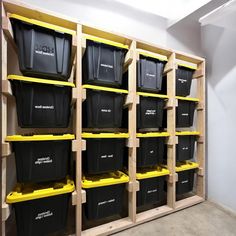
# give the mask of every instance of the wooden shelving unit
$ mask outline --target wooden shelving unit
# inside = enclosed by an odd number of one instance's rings
[[[72,203],[76,209],[75,220],[76,224],[75,235],[107,235],[177,211],[204,201],[205,197],[205,60],[202,58],[155,45],[132,38],[86,25],[82,25],[75,19],[73,19],[29,5],[26,5],[16,0],[4,0],[2,7],[2,58],[2,150],[2,235],[5,235],[5,223],[11,213],[11,209],[5,202],[7,191],[7,182],[6,175],[8,158],[13,158],[11,152],[10,145],[4,141],[7,135],[19,133],[22,131],[17,127],[16,118],[14,112],[15,107],[10,85],[7,79],[7,75],[13,72],[8,63],[15,63],[17,68],[17,60],[9,59],[9,48],[14,51],[16,48],[14,43],[11,25],[6,13],[14,13],[68,28],[77,31],[77,35],[73,42],[73,51],[76,55],[73,68],[74,80],[76,86],[73,90],[73,101],[75,105],[73,132],[77,137],[72,144],[72,150],[75,154],[76,166],[76,191],[72,193]],[[128,197],[128,217],[117,220],[82,231],[82,206],[86,201],[86,191],[82,190],[81,184],[82,170],[82,151],[86,149],[86,141],[82,139],[81,135],[82,131],[82,103],[86,98],[86,90],[82,88],[82,59],[83,53],[86,47],[86,42],[83,36],[85,34],[90,35],[130,46],[125,58],[125,67],[128,71],[129,82],[128,83],[128,94],[126,98],[125,106],[128,107],[128,131],[130,136],[127,141],[127,145],[129,149],[128,160],[128,172],[130,181],[127,185]],[[139,144],[139,138],[136,137],[136,106],[139,102],[139,96],[136,91],[136,63],[139,58],[140,51],[153,55],[163,56],[167,57],[167,62],[164,70],[167,76],[167,93],[168,99],[166,103],[167,115],[167,131],[170,135],[167,139],[167,164],[170,174],[167,179],[168,184],[167,191],[167,205],[139,213],[136,210],[136,192],[139,191],[139,183],[136,179],[136,151]],[[178,175],[175,171],[175,150],[178,139],[176,135],[176,125],[175,114],[178,103],[175,93],[175,76],[177,65],[177,60],[196,65],[197,69],[194,75],[197,81],[197,97],[199,100],[197,108],[196,123],[196,130],[200,132],[197,142],[197,147],[196,160],[199,165],[196,181],[196,194],[192,196],[179,201],[176,200],[175,188],[175,184],[178,180]]]

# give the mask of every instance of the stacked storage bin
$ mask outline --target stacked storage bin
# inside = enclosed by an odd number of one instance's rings
[[[187,193],[193,191],[194,175],[196,168],[198,168],[198,163],[190,162],[194,157],[195,145],[199,132],[191,131],[181,131],[175,133],[178,138],[178,142],[176,145],[176,171],[178,174],[178,181],[176,184],[176,194],[179,195]],[[194,70],[197,68],[182,64],[178,64],[178,68],[176,72],[176,97],[178,100],[178,107],[176,107],[176,128],[188,128],[193,126],[194,118],[194,114],[196,105],[199,99],[186,97],[190,95],[192,81]]]
[[[14,37],[18,50],[18,55],[20,70],[23,75],[9,75],[8,79],[11,83],[13,94],[15,96],[17,113],[18,125],[22,128],[67,128],[70,122],[72,89],[75,85],[72,83],[68,82],[72,64],[72,38],[75,32],[61,27],[13,14],[11,14],[10,19],[13,27]],[[67,176],[70,174],[71,152],[71,142],[75,138],[73,134],[29,134],[27,135],[14,135],[6,137],[6,141],[11,142],[15,156],[16,163],[17,181],[18,183],[14,191],[8,194],[6,202],[14,205],[16,217],[18,236],[44,235],[65,229],[67,218],[67,212],[70,196],[75,187],[73,181]]]
[[[84,206],[84,212],[87,220],[95,220],[121,214],[123,207],[123,198],[125,187],[125,183],[129,182],[129,178],[126,174],[122,172],[124,164],[125,150],[126,139],[129,137],[128,133],[119,132],[122,127],[123,111],[125,96],[129,91],[122,89],[122,80],[124,61],[124,56],[129,46],[88,35],[85,35],[86,43],[86,49],[84,54],[82,63],[83,67],[83,88],[86,89],[86,98],[83,104],[83,129],[89,129],[89,132],[82,132],[82,138],[86,140],[86,151],[83,152],[82,169],[83,173],[82,188],[86,190],[86,202]]]
[[[159,94],[162,90],[164,65],[165,67],[166,58],[154,56],[143,52],[139,52],[140,57],[137,63],[137,93],[140,97],[140,101],[137,107],[137,127],[138,131],[137,136],[140,140],[140,144],[137,150],[137,173],[136,177],[140,184],[140,189],[137,193],[137,208],[141,207],[165,202],[166,196],[165,198],[164,189],[165,175],[169,175],[169,171],[165,168],[160,166],[163,162],[165,153],[165,139],[170,135],[166,132],[157,132],[162,126],[165,101],[168,97],[167,95]]]

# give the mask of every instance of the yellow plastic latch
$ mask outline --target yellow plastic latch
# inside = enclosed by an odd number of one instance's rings
[[[141,92],[137,92],[137,94],[141,96],[152,97],[163,98],[164,99],[169,97],[167,95],[159,94],[151,93]]]
[[[117,47],[125,49],[128,49],[129,47],[128,45],[124,45],[124,44],[113,41],[98,37],[90,35],[84,34],[83,33],[83,37],[86,39],[101,43]]]
[[[194,162],[187,161],[185,162],[181,162],[176,164],[176,169],[175,167],[176,172],[179,172],[188,170],[195,169],[199,167],[199,164]]]
[[[17,75],[8,75],[8,80],[17,80],[27,82],[40,83],[44,84],[48,84],[60,86],[66,86],[75,87],[75,85],[73,83],[69,82],[59,81],[53,80],[49,80],[36,78],[23,76]]]
[[[83,85],[82,88],[87,89],[97,90],[102,91],[113,92],[117,93],[121,93],[128,94],[128,90],[119,89],[107,87],[97,86],[86,84],[87,85]]]
[[[76,31],[71,30],[60,26],[55,25],[41,21],[33,19],[28,18],[15,14],[11,14],[10,13],[9,18],[11,18],[19,20],[32,24],[46,28],[54,30],[59,32],[66,33],[72,35],[76,35]]]
[[[42,198],[54,196],[67,193],[73,192],[75,189],[74,183],[71,179],[67,178],[64,182],[53,182],[45,184],[17,184],[15,190],[9,193],[6,199],[6,202],[10,204],[20,202],[32,200]]]
[[[196,131],[180,131],[176,132],[177,137],[178,136],[182,136],[195,135],[197,136],[200,135],[200,132]]]
[[[71,140],[75,139],[75,135],[71,134],[65,134],[63,135],[34,135],[30,136],[24,135],[17,135],[7,136],[5,140],[5,141],[9,142],[13,142],[17,141],[21,142],[22,141],[45,141],[62,140]]]
[[[137,132],[136,137],[140,138],[159,137],[167,137],[171,135],[167,132],[149,132],[147,133],[138,133]]]
[[[95,176],[85,176],[85,174],[82,178],[82,188],[93,188],[106,186],[120,184],[129,182],[129,178],[127,175],[120,171],[115,171],[117,172],[113,172],[99,175]]]
[[[197,98],[184,97],[178,96],[177,97],[176,95],[176,99],[181,100],[189,101],[198,102],[201,100]]]
[[[144,170],[140,171],[137,173],[136,172],[136,177],[138,180],[157,177],[168,175],[170,174],[170,172],[167,168],[163,167],[158,167],[156,168],[145,168]]]
[[[82,138],[129,138],[129,134],[127,133],[82,133]]]

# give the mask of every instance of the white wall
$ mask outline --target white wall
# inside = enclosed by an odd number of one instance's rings
[[[236,132],[236,42],[236,31],[232,31],[219,27],[211,25],[202,27],[202,42],[203,50],[207,63],[208,98],[208,182],[208,195],[209,199],[228,208],[229,208],[236,212],[236,173],[235,169],[236,165],[236,140],[235,136]]]

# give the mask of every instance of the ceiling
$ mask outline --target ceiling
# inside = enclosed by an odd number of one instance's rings
[[[115,1],[142,11],[156,15],[158,15],[166,18],[171,21],[177,21],[181,19],[190,14],[199,8],[211,1],[212,0],[143,0],[113,0]]]

